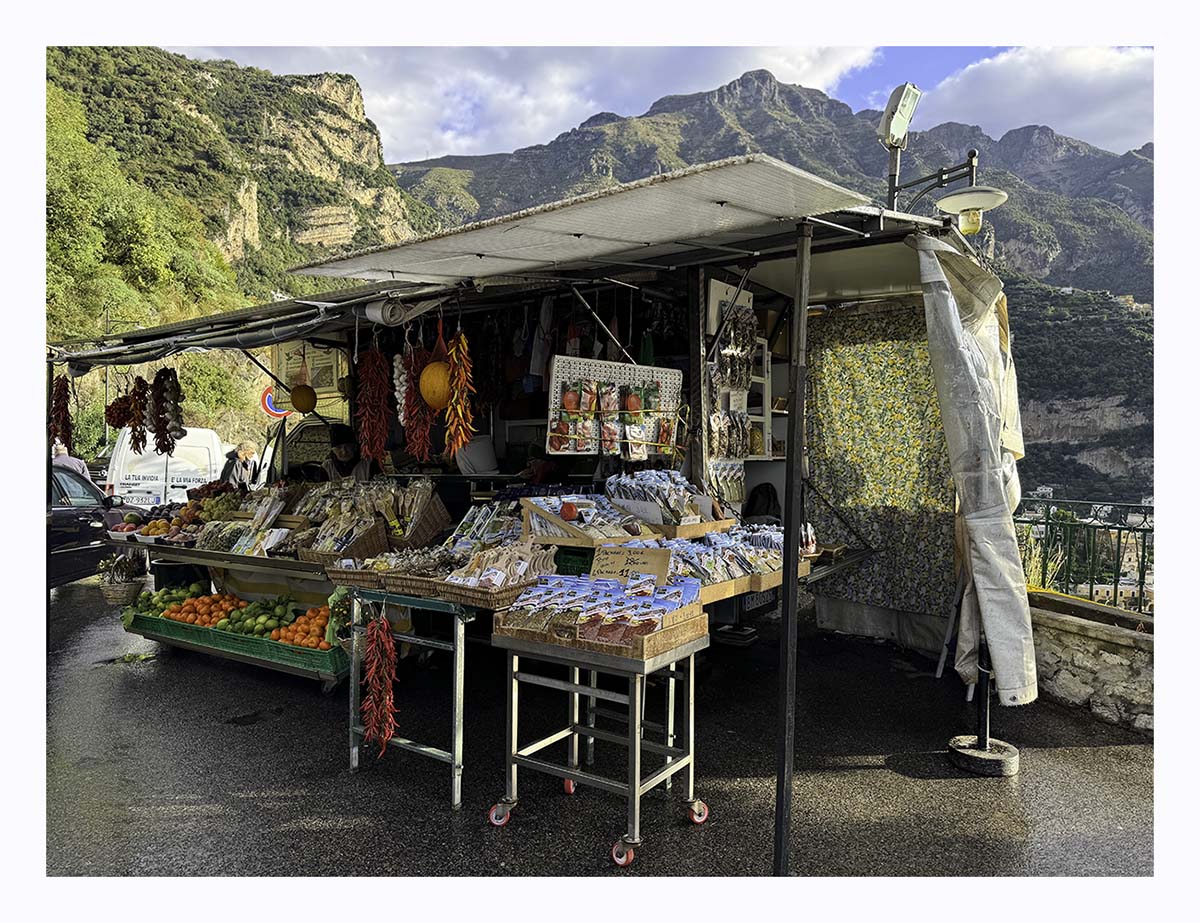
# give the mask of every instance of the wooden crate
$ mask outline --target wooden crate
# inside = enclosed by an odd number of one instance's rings
[[[620,544],[634,540],[661,538],[661,534],[650,530],[648,526],[642,523],[642,534],[605,537],[594,537],[582,529],[537,505],[527,498],[520,498],[523,512],[523,537],[541,544],[551,544],[569,547],[596,548],[606,544]],[[538,535],[532,532],[530,520],[534,515],[554,524],[568,533],[566,536]]]
[[[271,528],[283,528],[305,530],[311,527],[311,521],[306,517],[280,514],[272,524]],[[253,513],[241,511],[234,511],[229,514],[229,520],[249,521],[253,519]]]
[[[507,627],[504,623],[506,613],[498,612],[494,615],[493,628],[495,634],[529,639],[570,649],[582,650],[645,661],[664,654],[693,640],[708,635],[708,616],[698,604],[675,610],[669,614],[678,618],[668,627],[664,618],[664,627],[650,634],[634,638],[631,646],[622,646],[576,638],[566,639],[545,631]]]
[[[706,605],[752,591],[752,582],[756,574],[704,586],[701,587],[700,596],[701,603]]]
[[[648,524],[649,528],[656,530],[668,538],[676,538],[689,539],[698,538],[711,532],[726,532],[737,523],[732,518],[679,525],[659,524]]]
[[[783,570],[779,570],[766,574],[758,574],[752,575],[748,578],[749,582],[748,592],[760,592],[782,586]],[[803,559],[798,563],[797,577],[800,578],[808,575],[811,570],[810,560]]]

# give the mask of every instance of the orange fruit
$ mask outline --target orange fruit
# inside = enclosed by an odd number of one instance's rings
[[[271,631],[270,636],[271,640],[279,640],[281,635],[279,629],[275,629]]]
[[[326,651],[330,649],[331,645],[325,641],[321,641],[318,645],[318,650]]]

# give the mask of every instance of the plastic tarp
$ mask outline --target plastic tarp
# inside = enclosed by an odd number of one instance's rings
[[[1023,454],[1015,369],[1011,357],[1006,300],[997,277],[949,245],[926,235],[913,235],[907,242],[917,251],[931,361],[956,492],[956,529],[962,600],[955,668],[966,683],[978,678],[978,647],[981,636],[986,640],[999,697],[1003,705],[1024,705],[1037,698],[1036,666],[1026,585],[1012,517],[1021,496],[1015,463]]]

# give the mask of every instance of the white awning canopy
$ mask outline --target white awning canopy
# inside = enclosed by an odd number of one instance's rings
[[[410,241],[293,269],[298,274],[369,280],[450,284],[501,275],[592,269],[608,265],[670,268],[672,255],[696,250],[698,245],[714,249],[785,230],[801,218],[826,215],[868,204],[868,198],[765,155],[753,154],[685,168]]]

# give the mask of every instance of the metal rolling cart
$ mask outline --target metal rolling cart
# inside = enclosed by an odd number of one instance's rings
[[[463,730],[465,626],[475,618],[475,609],[452,602],[390,593],[384,591],[354,587],[351,591],[351,637],[349,718],[350,770],[356,773],[360,765],[360,750],[364,729],[360,721],[360,678],[359,635],[367,629],[361,616],[362,602],[369,602],[447,614],[452,620],[452,640],[448,641],[409,633],[392,632],[394,639],[422,648],[449,651],[453,657],[452,687],[451,749],[447,750],[394,736],[388,741],[390,746],[447,763],[451,766],[451,802],[454,810],[461,808],[461,785],[463,765]]]
[[[646,661],[495,634],[492,645],[507,650],[506,702],[507,708],[506,792],[504,798],[489,809],[488,821],[499,828],[508,824],[518,799],[518,769],[522,767],[562,778],[567,794],[574,794],[576,783],[590,785],[627,798],[627,831],[613,846],[611,856],[618,866],[630,866],[641,843],[640,797],[661,784],[669,791],[674,774],[686,771],[686,793],[683,799],[692,823],[703,824],[709,817],[708,805],[694,797],[694,754],[695,654],[710,646],[707,634]],[[519,685],[524,683],[569,693],[567,726],[523,747],[519,743]],[[596,739],[628,747],[626,778],[618,782],[580,767],[579,738],[585,741],[587,765],[591,764]],[[664,726],[645,720],[646,687],[649,677],[664,670],[668,702]],[[520,670],[520,657],[567,667],[567,681]],[[534,755],[562,740],[568,740],[568,765],[560,765]],[[678,678],[684,683],[684,719],[677,736],[674,718],[675,683]],[[598,687],[597,677],[600,672],[624,678],[627,683],[627,694]],[[626,720],[625,734],[606,730],[596,726],[597,716]],[[643,776],[642,751],[665,758],[662,765]],[[663,728],[663,743],[645,739],[646,727]],[[596,708],[597,699],[625,706],[625,713]],[[580,696],[587,698],[584,723],[580,723]],[[580,684],[580,669],[589,671],[588,685]]]

